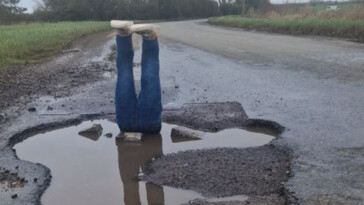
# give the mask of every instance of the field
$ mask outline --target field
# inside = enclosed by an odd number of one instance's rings
[[[336,37],[351,39],[357,41],[364,42],[364,6],[359,4],[354,6],[345,4],[337,11],[328,11],[325,9],[317,6],[313,7],[306,6],[304,7],[292,8],[277,7],[264,13],[258,13],[250,10],[246,15],[242,16],[237,15],[233,16],[226,16],[210,18],[208,23],[216,25],[241,28],[251,30],[255,30],[271,32],[283,33],[297,35],[312,35]]]
[[[353,3],[347,2],[349,3],[337,5],[339,6],[337,7],[341,10],[348,10],[355,9],[358,5],[357,3]],[[314,10],[319,11],[323,11],[327,9],[327,6],[325,5],[318,5],[316,6],[315,6],[310,7]]]
[[[226,16],[224,17],[210,18],[208,23],[224,26],[235,27],[252,30],[256,30],[272,32],[293,34],[298,35],[310,35],[327,36],[345,38],[356,40],[364,43],[364,21],[355,21],[336,19],[305,18],[299,19],[273,18],[244,18],[240,16]]]
[[[87,21],[85,22],[70,22],[48,23],[38,23],[23,25],[0,26],[0,68],[16,64],[31,63],[37,62],[42,59],[50,56],[58,52],[67,47],[71,41],[86,34],[100,31],[110,29],[108,22],[95,22]]]

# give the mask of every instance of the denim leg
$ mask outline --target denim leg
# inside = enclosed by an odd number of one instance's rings
[[[160,132],[161,128],[161,114],[162,110],[161,95],[161,89],[159,73],[159,44],[157,39],[153,40],[143,40],[142,57],[142,67],[141,86],[141,90],[138,97],[137,108],[137,115],[138,131],[145,133],[155,133]]]
[[[115,98],[116,116],[117,123],[121,131],[127,132],[136,131],[137,126],[136,117],[136,107],[137,101],[134,82],[133,69],[133,61],[134,53],[131,36],[126,37],[122,37],[117,35],[116,39],[117,45],[117,56],[116,60],[117,68],[117,78]]]

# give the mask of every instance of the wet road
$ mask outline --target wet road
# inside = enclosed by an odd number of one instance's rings
[[[348,204],[357,204],[364,203],[364,161],[363,118],[364,112],[363,73],[364,46],[356,43],[334,40],[306,38],[248,32],[205,25],[201,21],[162,23],[161,48],[160,52],[163,102],[165,108],[178,107],[185,103],[238,101],[243,105],[249,117],[276,121],[287,128],[281,139],[274,142],[279,145],[291,148],[297,158],[293,164],[292,177],[286,185],[287,189],[295,194],[302,204],[325,204],[325,202]],[[115,80],[115,70],[104,69],[105,75],[99,76],[100,81],[72,89],[70,96],[62,97],[47,96],[45,97],[35,96],[33,102],[23,107],[15,106],[1,112],[8,113],[9,119],[0,125],[0,167],[18,172],[20,176],[29,179],[38,178],[38,183],[29,183],[21,190],[17,189],[10,192],[0,192],[3,204],[29,204],[36,203],[41,193],[47,186],[50,173],[46,168],[26,161],[18,160],[9,146],[9,138],[28,128],[44,123],[55,123],[64,122],[63,126],[75,122],[67,120],[89,113],[114,113],[113,103]],[[84,68],[85,71],[99,74],[87,65],[91,62],[101,66],[95,68],[101,69],[111,63],[104,60],[114,40],[110,40],[103,46],[95,46],[78,53],[81,57],[71,66],[67,64],[69,60],[64,56],[56,57],[56,63],[51,62],[47,64],[51,70],[57,66],[65,70]],[[140,62],[140,51],[136,51],[135,62]],[[37,109],[36,113],[26,111],[31,105]],[[18,194],[18,198],[14,201],[11,194]],[[136,67],[136,73],[140,75],[140,68]],[[73,79],[79,81],[80,77]]]
[[[193,21],[187,21],[168,23],[162,24],[162,36],[175,42],[180,42],[209,52],[214,53],[230,58],[241,60],[254,64],[261,65],[280,64],[281,68],[286,68],[290,70],[311,71],[326,77],[336,77],[342,79],[364,79],[364,45],[352,42],[339,40],[316,37],[298,37],[286,35],[272,34],[267,34],[260,32],[245,32],[240,29],[226,28],[208,25],[205,20],[195,20]]]
[[[279,143],[284,146],[289,146],[297,157],[293,166],[293,175],[286,187],[296,195],[302,204],[323,204],[327,202],[349,204],[364,203],[364,157],[364,106],[364,85],[363,81],[364,67],[364,45],[351,42],[318,38],[285,36],[243,31],[206,25],[201,21],[162,23],[162,39],[167,45],[162,51],[162,75],[165,82],[173,78],[180,88],[176,102],[183,103],[190,102],[239,101],[251,118],[261,118],[275,121],[288,128]],[[199,49],[195,49],[181,44],[172,43],[179,42]]]

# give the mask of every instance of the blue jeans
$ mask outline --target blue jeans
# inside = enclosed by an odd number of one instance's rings
[[[142,51],[142,60],[141,64],[142,68],[141,85],[141,90],[137,98],[135,89],[133,71],[133,61],[134,53],[131,36],[123,37],[117,35],[116,39],[117,45],[117,56],[116,60],[118,73],[117,77],[116,92],[115,97],[116,117],[117,123],[121,131],[126,132],[159,133],[161,129],[161,114],[162,110],[161,95],[161,90],[159,74],[159,47],[158,40],[143,40]]]

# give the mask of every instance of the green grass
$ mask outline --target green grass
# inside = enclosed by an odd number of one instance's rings
[[[339,11],[340,10],[349,10],[353,9],[358,6],[360,6],[360,4],[359,4],[355,2],[356,3],[347,3],[337,4]],[[314,10],[315,11],[323,11],[327,10],[327,9],[329,5],[318,5],[316,6],[311,6],[310,8]],[[332,4],[332,6],[335,6],[335,4]]]
[[[108,22],[94,22],[88,21],[86,22],[70,22],[48,23],[37,23],[26,25],[20,25],[0,26],[0,68],[17,64],[37,62],[42,59],[50,56],[62,50],[73,40],[86,34],[106,30],[110,28]]]
[[[244,18],[240,16],[225,16],[223,17],[219,17],[211,18],[208,20],[210,24],[254,30],[282,33],[292,34],[299,35],[310,35],[329,36],[334,37],[354,39],[358,41],[364,42],[364,21],[357,21],[337,19],[306,18],[288,19],[290,18]]]
[[[115,61],[116,58],[117,48],[116,44],[113,44],[111,47],[111,52],[108,56],[108,60],[112,62]]]

